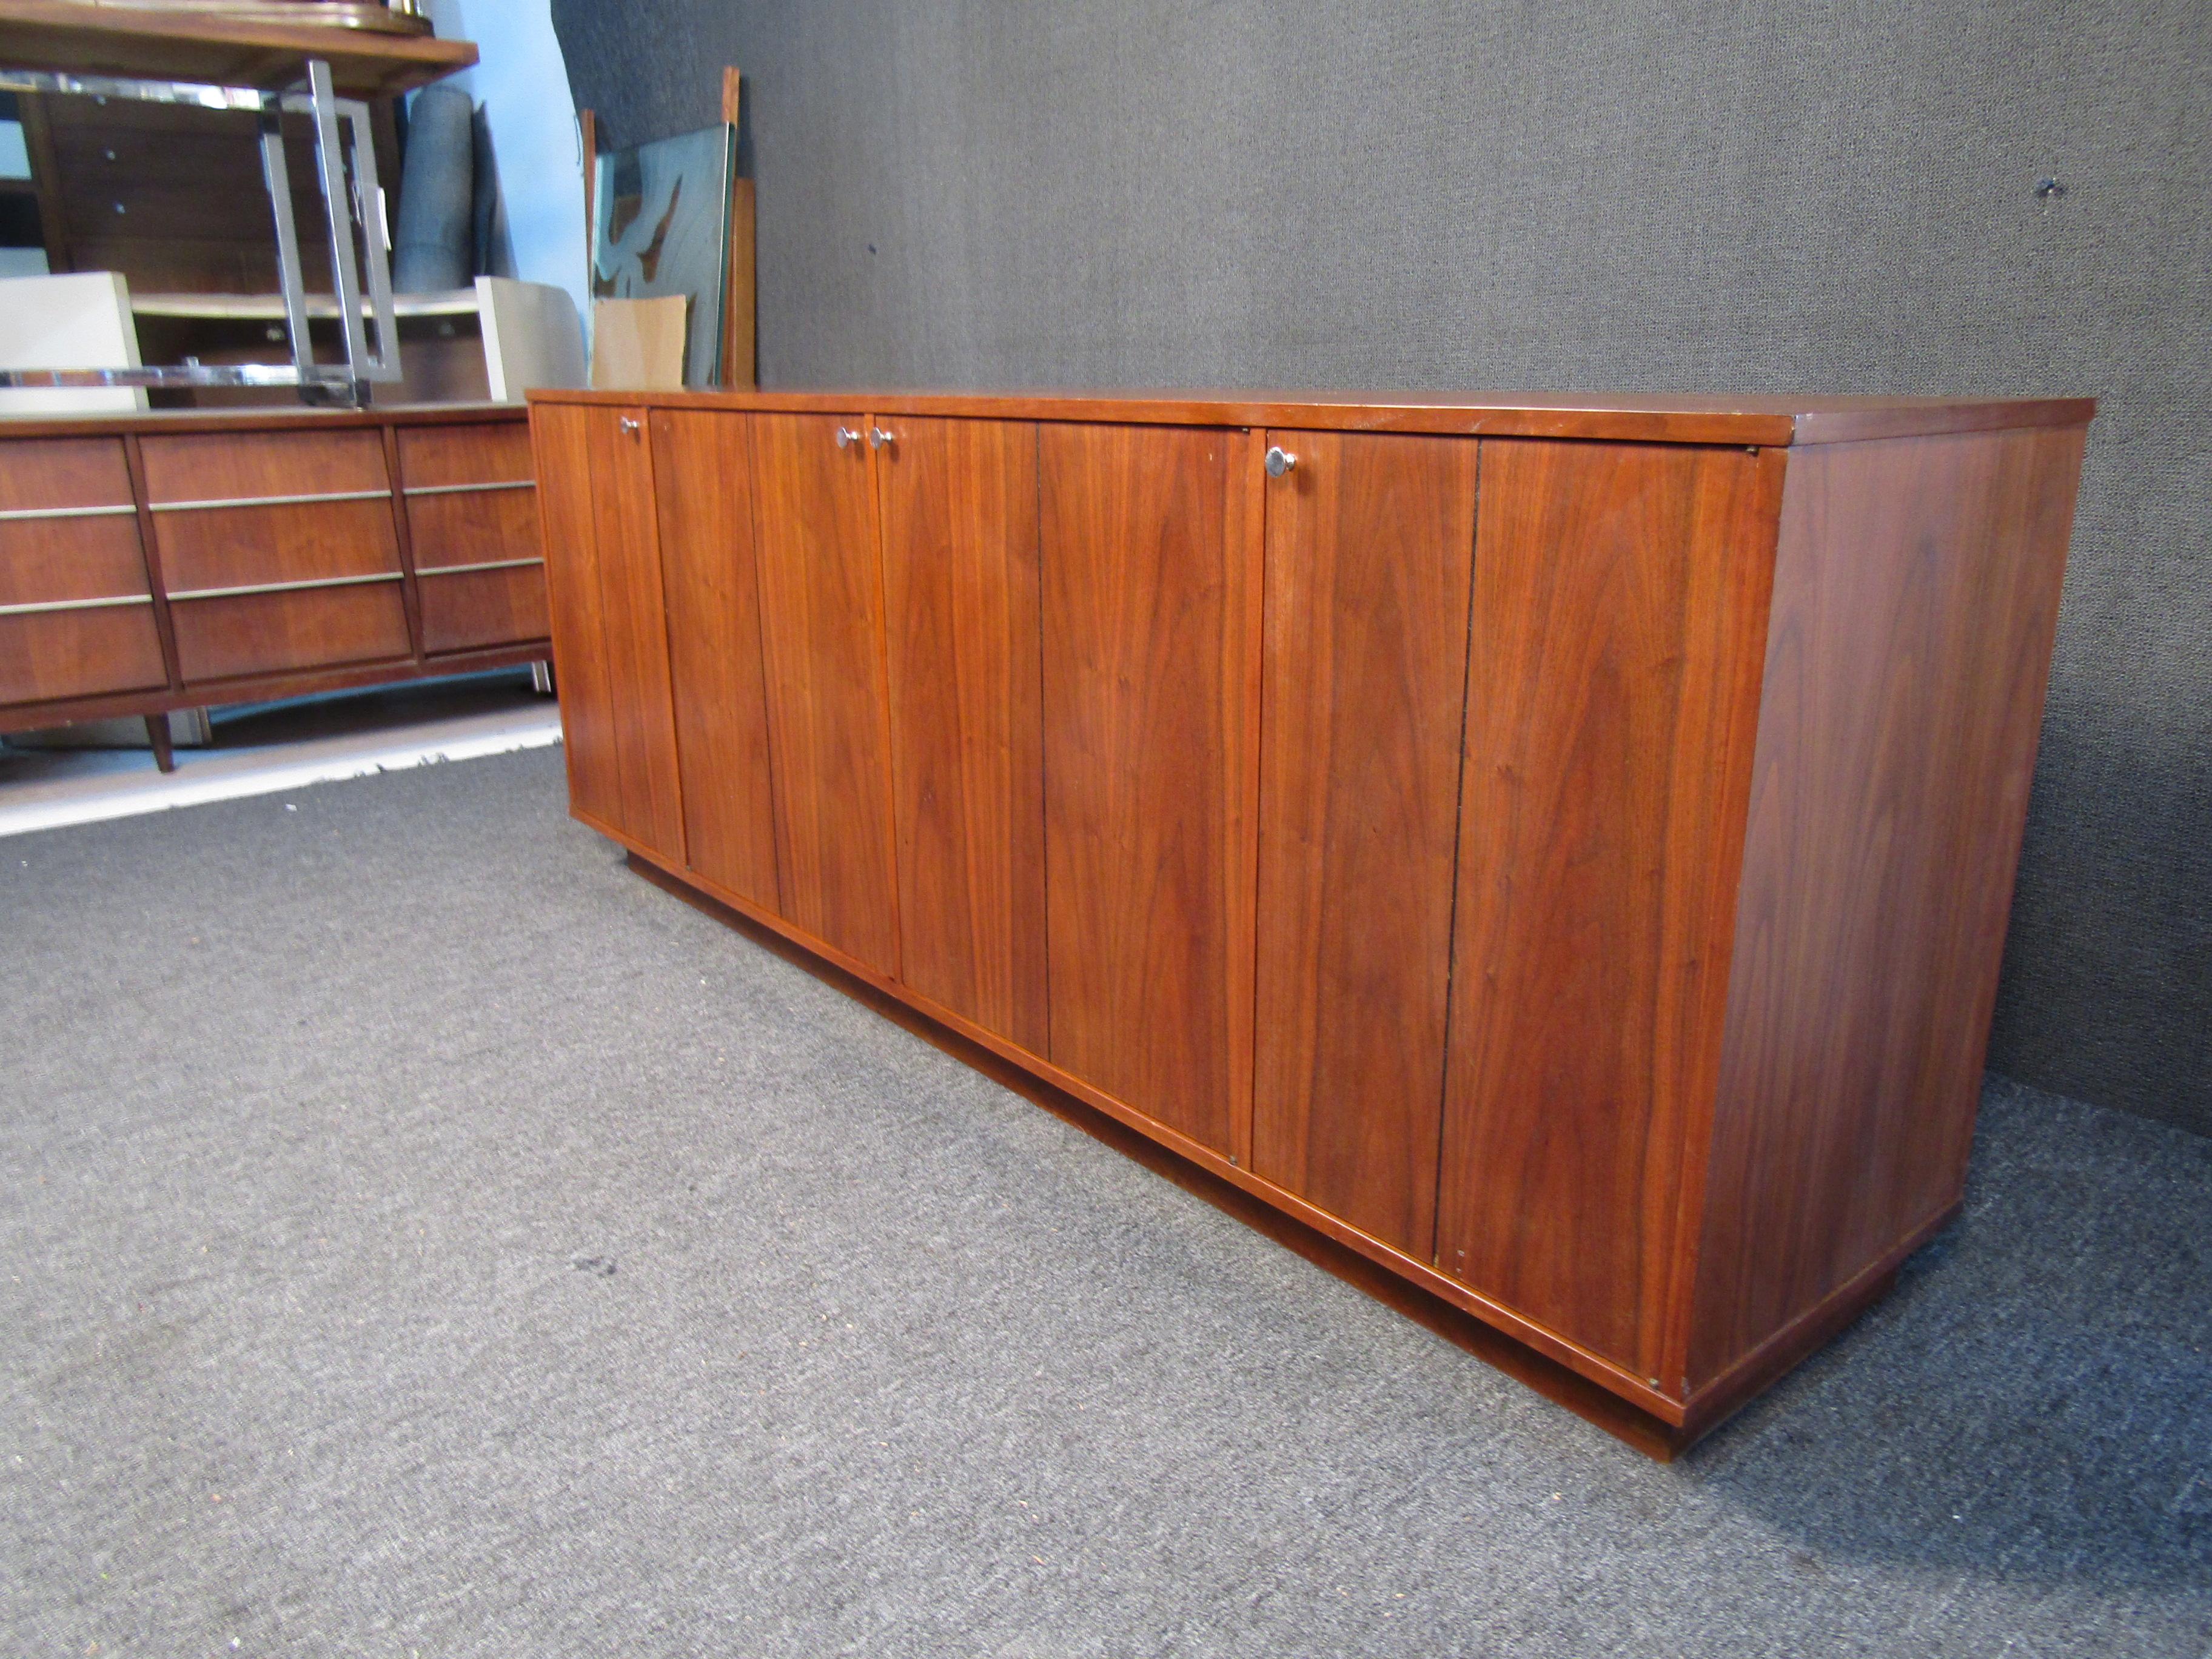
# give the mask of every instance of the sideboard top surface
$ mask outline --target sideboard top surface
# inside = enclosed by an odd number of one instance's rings
[[[1867,396],[1539,393],[1176,391],[1101,392],[1076,391],[942,392],[873,389],[760,391],[757,392],[532,391],[531,402],[793,412],[847,413],[1247,427],[1268,427],[1761,446],[1800,445],[2088,422],[2097,411],[2094,398],[1955,398]]]

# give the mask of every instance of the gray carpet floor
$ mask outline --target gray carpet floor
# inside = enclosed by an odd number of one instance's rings
[[[628,872],[608,845],[566,819],[558,750],[479,761],[0,842],[0,1648],[11,1654],[866,1655],[2191,1655],[2212,1650],[2212,1143],[2140,1120],[1992,1084],[1966,1217],[1910,1266],[1893,1298],[1682,1463],[1660,1468]]]

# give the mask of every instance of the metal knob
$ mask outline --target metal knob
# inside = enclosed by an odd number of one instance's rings
[[[872,425],[869,431],[868,438],[871,448],[880,449],[893,443],[895,436],[893,433],[877,426]]]
[[[621,416],[618,420],[618,429],[623,433],[634,437],[639,434],[641,430],[641,422],[637,418],[629,416]]]
[[[1280,478],[1293,470],[1297,464],[1297,456],[1278,447],[1271,447],[1266,453],[1264,463],[1267,473],[1271,477]]]
[[[840,425],[835,434],[836,446],[842,450],[860,441],[861,434],[856,430]]]

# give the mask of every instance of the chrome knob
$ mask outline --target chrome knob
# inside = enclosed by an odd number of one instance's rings
[[[859,431],[840,425],[835,434],[836,446],[842,450],[860,441],[861,434]]]
[[[637,418],[628,416],[621,416],[618,420],[618,429],[623,433],[634,437],[639,434],[641,429],[641,423]]]
[[[1271,447],[1266,453],[1264,463],[1267,473],[1271,477],[1280,478],[1293,470],[1297,464],[1297,456],[1278,447]]]
[[[874,449],[880,449],[893,444],[895,434],[872,424],[868,435],[869,446]]]

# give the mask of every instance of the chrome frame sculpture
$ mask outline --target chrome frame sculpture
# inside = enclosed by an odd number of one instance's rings
[[[303,403],[360,405],[367,402],[368,384],[401,379],[396,319],[391,287],[391,246],[384,195],[377,176],[368,105],[336,96],[328,62],[312,58],[307,62],[306,89],[281,91],[78,75],[0,67],[0,90],[94,96],[258,113],[264,178],[270,199],[291,363],[175,365],[79,369],[0,369],[0,387],[99,387],[297,386]],[[307,114],[313,121],[317,164],[329,225],[337,305],[345,349],[344,362],[318,362],[310,337],[307,303],[281,126],[285,112]],[[365,323],[362,279],[365,271],[368,303]]]

